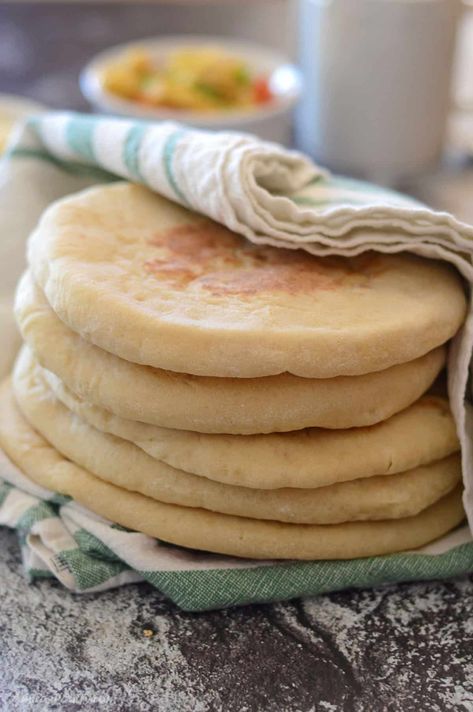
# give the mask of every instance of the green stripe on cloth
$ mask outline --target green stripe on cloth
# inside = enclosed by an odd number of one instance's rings
[[[163,158],[165,173],[169,183],[174,192],[180,201],[186,205],[189,205],[189,202],[177,183],[173,170],[173,161],[175,149],[177,144],[182,137],[186,133],[186,129],[179,129],[172,133],[171,133],[166,142],[164,147]]]
[[[39,501],[38,503],[30,507],[22,516],[18,521],[16,525],[16,528],[25,534],[29,533],[34,524],[48,518],[57,517],[56,509],[45,501]]]
[[[62,506],[72,501],[72,498],[58,493],[56,493],[47,501],[51,504],[57,506]]]
[[[53,573],[47,569],[29,568],[27,572],[30,581],[34,581],[38,580],[55,578]]]
[[[142,141],[148,127],[148,124],[137,124],[131,128],[124,142],[123,149],[123,161],[133,179],[145,184],[146,182],[140,169],[140,162],[139,153]]]
[[[89,165],[75,161],[63,160],[55,157],[45,151],[40,149],[22,148],[15,148],[8,153],[8,158],[17,159],[32,159],[41,161],[49,164],[66,173],[82,178],[88,178],[102,182],[115,182],[120,179],[115,175],[110,173],[105,170],[93,165]]]
[[[88,531],[83,529],[78,529],[73,535],[74,538],[81,550],[88,555],[113,562],[120,561],[119,557],[107,546],[100,540]]]
[[[132,533],[133,530],[132,530],[121,525],[116,523],[112,523],[110,526],[111,529],[114,529],[121,532]]]
[[[96,162],[96,158],[93,144],[94,134],[99,122],[98,118],[92,117],[82,117],[71,117],[66,126],[65,133],[65,137],[69,147],[73,151],[81,157],[92,162]]]
[[[0,481],[0,507],[3,504],[10,491],[13,489],[13,486],[6,482],[2,481]]]
[[[66,570],[72,575],[79,590],[85,590],[99,586],[131,567],[120,561],[108,561],[89,555],[78,548],[61,552],[53,558],[59,570]]]
[[[252,603],[263,603],[319,594],[351,588],[369,587],[387,583],[449,578],[473,571],[473,544],[468,542],[442,555],[412,555],[400,554],[347,561],[328,561],[280,564],[245,569],[205,570],[178,572],[139,572],[145,580],[151,583],[184,610],[196,612]]]

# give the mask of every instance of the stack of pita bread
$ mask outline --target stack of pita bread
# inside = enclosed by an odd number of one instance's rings
[[[446,363],[448,343],[465,320],[466,302],[461,280],[450,266],[411,255],[368,253],[352,258],[317,258],[301,251],[254,245],[218,225],[133,184],[117,183],[92,189],[59,201],[47,210],[29,241],[29,270],[17,286],[16,315],[25,343],[10,380],[1,386],[0,445],[29,479],[72,498],[115,523],[185,547],[251,558],[343,559],[384,554],[419,547],[443,535],[462,521],[460,448],[446,398],[429,390]]]

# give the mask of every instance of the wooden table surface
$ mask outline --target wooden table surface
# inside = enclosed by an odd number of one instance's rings
[[[368,711],[445,712],[449,710],[473,711],[473,576],[459,580],[353,590],[300,601],[201,614],[182,613],[147,584],[135,585],[97,595],[75,596],[49,580],[29,586],[23,575],[15,533],[0,529],[0,709],[9,711],[98,710],[114,712],[142,710],[253,712]],[[77,72],[93,52],[112,43],[159,32],[164,26],[171,31],[179,30],[179,18],[170,7],[78,5],[0,5],[0,91],[24,94],[58,108],[87,109],[77,87]],[[457,161],[408,188],[418,196],[473,222],[473,171],[467,161]],[[229,26],[222,9],[212,7],[217,31]],[[208,24],[209,16],[201,13],[190,18],[190,24]],[[154,631],[150,638],[143,636],[146,629]]]

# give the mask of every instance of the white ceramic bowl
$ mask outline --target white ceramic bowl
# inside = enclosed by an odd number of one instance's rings
[[[154,120],[175,120],[199,128],[218,130],[234,130],[253,133],[264,139],[286,144],[291,141],[292,111],[301,93],[301,76],[297,68],[282,56],[271,50],[244,42],[225,38],[194,35],[181,35],[137,41],[109,48],[94,57],[81,73],[80,84],[83,94],[96,110],[117,115]],[[267,76],[274,99],[270,104],[252,109],[237,109],[209,114],[194,111],[165,109],[142,106],[136,102],[119,97],[104,89],[100,77],[105,66],[128,50],[134,48],[143,48],[157,60],[162,59],[172,50],[191,46],[195,47],[216,46],[243,59],[255,73]]]

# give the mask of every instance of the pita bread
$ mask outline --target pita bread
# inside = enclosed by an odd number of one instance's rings
[[[59,402],[45,383],[33,373],[21,374],[17,369],[14,379],[14,389],[21,411],[34,428],[54,447],[67,458],[99,477],[123,489],[137,492],[162,502],[206,509],[222,513],[252,518],[298,523],[332,524],[346,521],[392,519],[415,515],[451,491],[461,481],[461,465],[459,453],[436,463],[395,475],[368,478],[317,489],[283,489],[271,490],[251,489],[223,484],[175,469],[150,457],[130,442],[104,433],[88,425]]]
[[[201,376],[253,378],[288,372],[308,379],[366,374],[416,359],[449,340],[460,327],[466,315],[466,301],[461,279],[451,265],[406,254],[367,253],[353,258],[339,257],[318,258],[300,250],[288,250],[254,245],[223,227],[182,208],[140,186],[123,183],[96,187],[56,202],[45,213],[29,242],[29,264],[53,309],[69,327],[90,342],[130,362]]]
[[[460,487],[418,515],[404,519],[373,522],[354,522],[331,525],[302,525],[254,520],[215,513],[204,510],[161,503],[137,493],[129,492],[100,479],[66,459],[53,448],[29,425],[16,406],[9,382],[5,382],[0,390],[0,445],[11,459],[30,479],[44,487],[71,497],[93,512],[121,525],[171,543],[195,549],[255,559],[348,559],[386,554],[420,547],[440,537],[459,524],[464,518]]]
[[[54,373],[78,396],[119,416],[164,427],[211,433],[254,434],[296,430],[312,426],[336,429],[370,425],[383,420],[411,405],[427,390],[445,363],[445,348],[441,347],[414,361],[364,376],[327,379],[307,379],[287,374],[257,379],[213,378],[191,376],[140,366],[121,359],[85,341],[63,324],[52,311],[43,295],[26,273],[19,284],[16,299],[16,315],[23,336],[42,366]]]
[[[78,398],[55,375],[39,366],[30,352],[25,348],[19,358],[16,367],[19,378],[32,374],[36,380],[46,382],[60,401],[83,420],[96,429],[132,442],[152,457],[176,468],[224,483],[253,488],[272,489],[283,487],[299,488],[312,488],[373,475],[390,475],[442,459],[458,451],[460,446],[447,399],[435,396],[424,396],[407,409],[385,421],[369,427],[335,431],[314,428],[288,433],[245,436],[197,433],[190,431],[168,429],[122,418]]]

